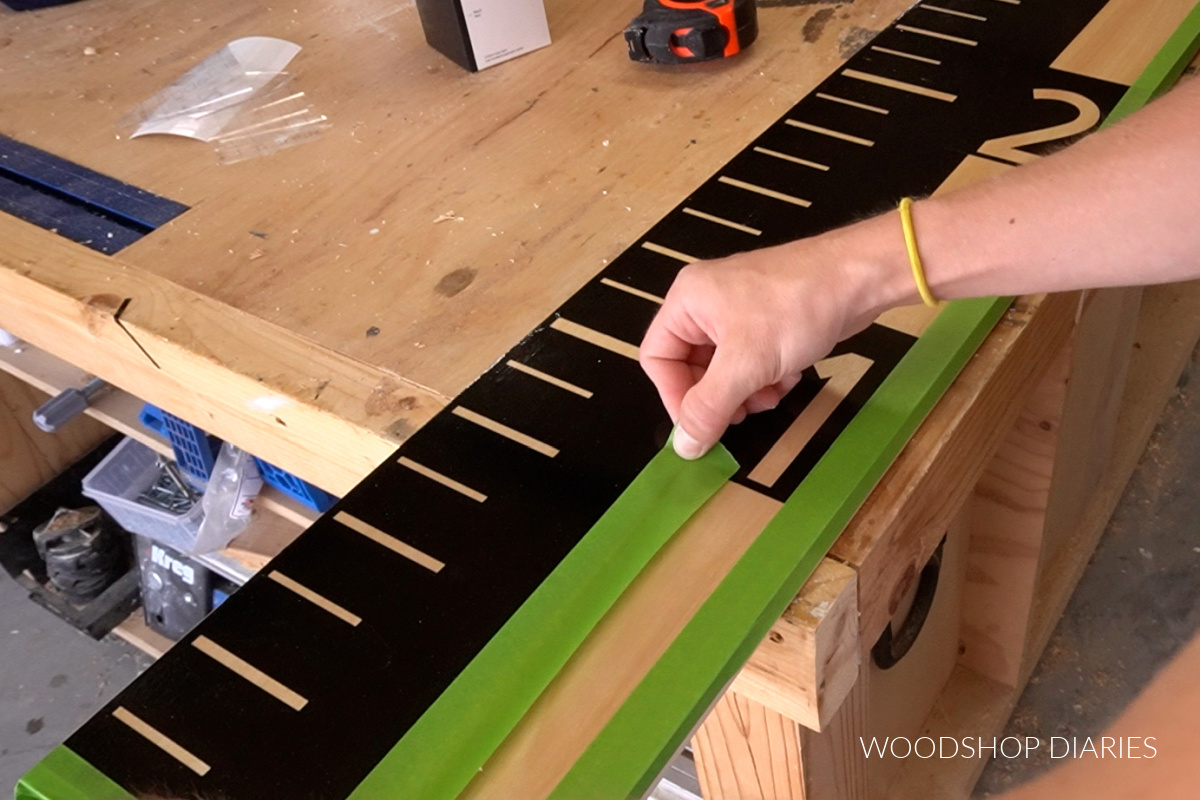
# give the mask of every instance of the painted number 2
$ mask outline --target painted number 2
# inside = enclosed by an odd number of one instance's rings
[[[1082,133],[1090,129],[1099,121],[1101,114],[1095,102],[1076,92],[1054,89],[1035,89],[1032,94],[1036,100],[1052,100],[1072,104],[1079,112],[1075,119],[1062,124],[1040,129],[1001,137],[989,140],[980,147],[978,152],[983,155],[1017,164],[1035,161],[1040,156],[1017,148],[1053,141]]]

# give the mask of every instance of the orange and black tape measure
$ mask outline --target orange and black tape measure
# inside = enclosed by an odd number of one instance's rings
[[[704,61],[735,55],[754,41],[758,32],[755,0],[645,0],[642,14],[635,18],[624,32],[631,59],[644,62],[670,64]]]

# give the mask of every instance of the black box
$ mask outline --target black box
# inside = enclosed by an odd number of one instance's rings
[[[76,2],[78,0],[0,0],[0,2],[12,9],[17,11],[32,10]]]

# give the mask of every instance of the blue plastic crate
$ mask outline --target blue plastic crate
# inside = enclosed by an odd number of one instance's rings
[[[167,437],[167,432],[164,412],[156,406],[146,403],[139,413],[139,422],[145,427],[163,437]]]
[[[208,434],[201,429],[150,404],[146,404],[139,414],[139,421],[145,426],[170,440],[177,464],[184,473],[204,484],[209,480],[222,440]]]
[[[294,475],[255,456],[255,461],[258,466],[264,482],[316,511],[323,513],[335,504],[338,498],[306,482]]]

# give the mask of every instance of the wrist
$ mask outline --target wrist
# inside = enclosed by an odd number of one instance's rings
[[[914,280],[898,212],[892,211],[873,218],[826,234],[831,250],[831,263],[836,266],[838,279],[844,288],[843,296],[848,318],[868,322],[888,310],[900,306],[920,304],[922,300]]]

